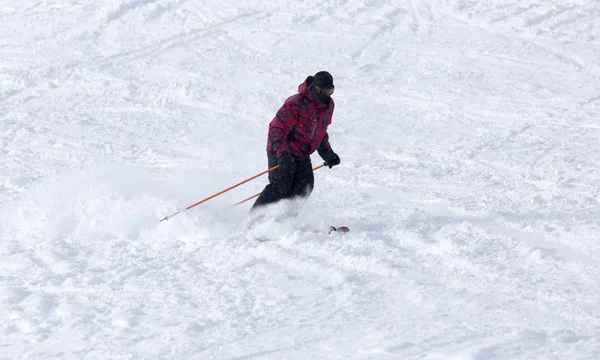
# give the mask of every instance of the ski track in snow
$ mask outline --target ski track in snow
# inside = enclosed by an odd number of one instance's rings
[[[600,359],[600,286],[599,206],[600,6],[594,2],[457,0],[260,2],[135,0],[129,1],[13,2],[0,10],[0,207],[0,359],[61,359],[251,359],[351,358],[356,359]],[[341,166],[316,172],[316,189],[298,221],[306,226],[348,225],[352,232],[328,236],[293,230],[282,234],[280,242],[256,243],[236,231],[249,208],[228,206],[262,189],[267,179],[257,180],[158,225],[158,219],[265,169],[266,126],[286,96],[291,95],[305,76],[325,68],[336,78],[336,112],[330,134],[332,145],[342,158]]]

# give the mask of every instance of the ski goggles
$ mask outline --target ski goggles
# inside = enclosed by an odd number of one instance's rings
[[[327,88],[316,86],[316,89],[319,94],[321,94],[325,95],[330,96],[334,93],[335,89],[334,87],[330,88]]]

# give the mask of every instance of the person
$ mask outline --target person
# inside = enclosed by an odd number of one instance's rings
[[[267,161],[269,167],[280,166],[269,173],[268,178],[269,182],[252,206],[251,213],[268,205],[287,199],[301,198],[305,200],[309,197],[314,187],[314,179],[310,155],[316,151],[324,161],[326,166],[330,168],[340,164],[340,158],[333,150],[330,144],[327,129],[331,123],[334,110],[334,101],[331,96],[334,92],[335,88],[332,75],[326,71],[320,71],[312,76],[308,76],[298,88],[298,93],[288,98],[279,110],[269,126],[267,144]],[[297,215],[300,210],[296,209],[285,215],[288,217]]]

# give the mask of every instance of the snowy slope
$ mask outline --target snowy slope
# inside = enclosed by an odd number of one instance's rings
[[[423,0],[401,1],[116,0],[20,1],[5,2],[0,8],[0,306],[0,359],[600,359],[600,3],[593,1]],[[238,231],[250,205],[229,206],[263,189],[265,176],[160,224],[158,219],[266,169],[266,126],[282,103],[307,76],[325,68],[336,77],[336,113],[330,131],[331,143],[342,159],[340,167],[316,171],[316,188],[298,220],[298,228],[350,225],[352,233],[328,236],[288,228],[277,242],[256,243]]]

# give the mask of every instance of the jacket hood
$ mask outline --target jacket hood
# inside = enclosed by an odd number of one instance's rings
[[[320,106],[326,107],[331,105],[333,103],[333,99],[332,98],[329,105],[326,105],[319,102],[314,92],[312,91],[311,90],[311,86],[313,82],[313,76],[308,76],[303,83],[301,83],[298,87],[298,92],[303,96],[308,98],[316,103]]]
[[[308,76],[303,83],[301,83],[298,87],[298,91],[301,95],[305,96],[309,96],[309,88],[310,86],[313,82],[313,78],[312,76]]]

